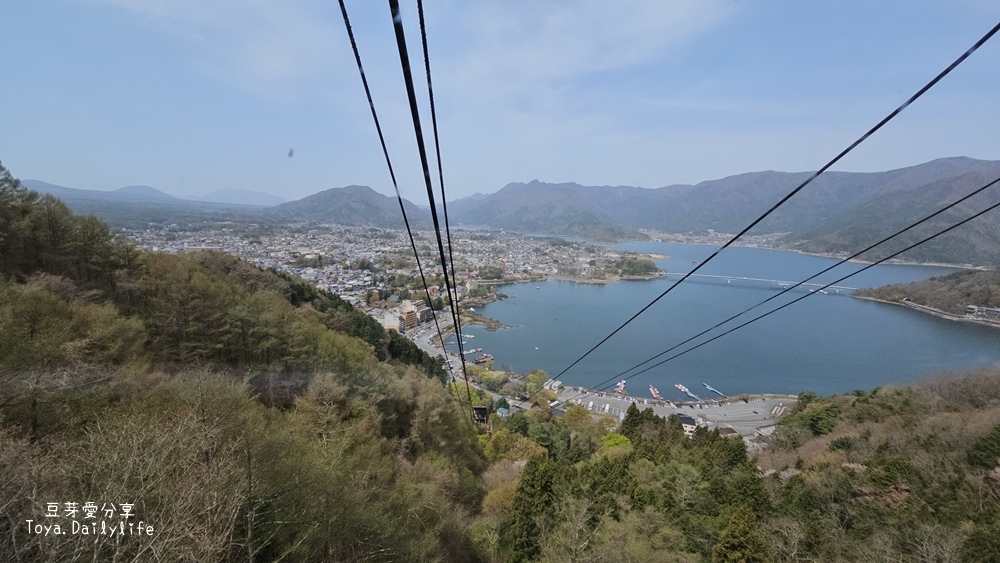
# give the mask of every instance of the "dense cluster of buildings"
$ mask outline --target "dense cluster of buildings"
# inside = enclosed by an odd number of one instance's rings
[[[145,229],[126,231],[143,248],[162,252],[179,253],[213,250],[240,257],[261,267],[292,273],[365,309],[385,327],[404,332],[433,319],[433,313],[419,298],[424,289],[412,294],[418,301],[408,301],[409,291],[400,291],[399,280],[411,281],[420,278],[406,231],[371,227],[289,225],[281,229],[271,230],[250,225],[224,225],[216,231],[187,232],[174,225],[151,225]],[[460,301],[482,282],[512,282],[542,279],[553,276],[598,280],[624,253],[585,243],[533,237],[503,231],[455,230],[452,234],[457,284],[452,290],[452,298]],[[432,232],[415,232],[414,243],[420,254],[424,277],[429,280],[439,279],[442,273]],[[435,284],[430,287],[431,297],[444,297],[444,289]]]
[[[433,310],[421,301],[415,301],[405,300],[399,306],[386,308],[371,308],[368,313],[387,330],[391,329],[401,333],[411,330],[424,323],[431,322],[434,318]]]

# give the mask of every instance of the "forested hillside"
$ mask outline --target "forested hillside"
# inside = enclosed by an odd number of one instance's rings
[[[1000,371],[996,370],[937,378],[910,387],[888,388],[827,398],[804,392],[758,456],[751,455],[741,440],[721,437],[717,432],[699,428],[691,438],[684,436],[680,424],[632,407],[618,429],[616,421],[594,422],[583,407],[571,406],[563,419],[550,419],[543,406],[510,418],[488,443],[486,453],[494,465],[483,475],[488,489],[481,515],[471,530],[472,538],[491,553],[494,561],[565,561],[920,562],[1000,562]],[[532,456],[516,478],[526,446],[544,444],[546,456]]]
[[[103,560],[219,561],[326,560],[349,561],[428,560],[470,561],[477,557],[464,532],[466,514],[478,511],[483,492],[478,474],[486,467],[466,413],[447,392],[440,363],[335,296],[316,291],[312,286],[219,254],[164,255],[139,252],[94,218],[74,216],[59,200],[26,190],[5,170],[0,170],[0,513],[0,553],[4,560],[43,561]],[[87,523],[80,508],[91,501],[98,506],[130,504],[136,520],[155,527],[153,536],[75,535],[66,503],[73,503],[77,521]],[[28,522],[63,525],[61,537],[34,532]],[[47,517],[48,503],[56,503],[58,517]]]
[[[888,285],[877,288],[860,290],[854,293],[860,297],[867,297],[889,301],[899,302],[905,299],[918,304],[927,306],[958,315],[965,314],[967,305],[990,307],[1000,307],[1000,272],[967,270],[912,283]]]

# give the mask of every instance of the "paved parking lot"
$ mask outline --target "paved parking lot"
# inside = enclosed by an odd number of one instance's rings
[[[651,408],[658,416],[669,416],[675,414],[683,414],[704,422],[709,427],[730,427],[745,436],[754,434],[755,430],[774,425],[780,417],[787,413],[789,408],[795,401],[795,396],[763,395],[750,397],[747,402],[735,399],[721,399],[717,402],[691,403],[664,401],[657,401],[647,398],[619,398],[610,393],[586,392],[582,396],[577,388],[563,390],[559,397],[561,404],[570,401],[598,413],[622,418],[633,401],[639,409]]]

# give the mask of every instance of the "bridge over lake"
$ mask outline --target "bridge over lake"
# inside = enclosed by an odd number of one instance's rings
[[[729,283],[733,281],[743,281],[775,284],[783,288],[790,287],[797,284],[802,287],[807,287],[814,291],[818,290],[813,288],[822,288],[823,292],[828,289],[836,292],[843,291],[854,291],[858,289],[854,287],[834,285],[826,287],[826,284],[818,283],[802,283],[791,281],[759,278],[740,276],[734,276],[703,274],[690,274],[689,278],[695,278],[725,280]],[[684,274],[672,273],[667,273],[662,277],[682,277]]]

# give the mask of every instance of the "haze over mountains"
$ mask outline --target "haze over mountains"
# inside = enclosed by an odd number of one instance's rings
[[[673,185],[654,189],[625,186],[584,186],[574,183],[510,183],[495,193],[475,195],[449,202],[451,224],[579,236],[601,240],[643,238],[640,228],[672,233],[737,232],[812,174],[766,171],[747,173],[692,185]],[[852,252],[920,218],[1000,176],[1000,162],[951,157],[892,171],[872,173],[826,172],[759,225],[751,234],[785,233],[782,245],[803,251],[829,253]],[[72,189],[27,179],[27,187],[58,196],[78,212],[93,213],[115,224],[117,214],[143,210],[162,214],[167,211],[236,213],[271,222],[296,221],[403,228],[398,202],[363,185],[334,188],[294,201],[265,208],[236,205],[235,200],[246,201],[252,192],[235,190],[215,192],[219,199],[229,199],[230,203],[209,203],[176,198],[147,186],[131,186],[107,193]],[[989,214],[906,255],[915,260],[992,265],[1000,264],[1000,214]],[[865,258],[875,259],[1000,201],[1000,186],[976,197],[902,238],[902,242]],[[430,227],[429,211],[403,200],[411,226]]]
[[[242,188],[226,188],[213,191],[203,196],[188,196],[184,198],[191,200],[244,205],[267,206],[279,205],[288,201],[287,199],[276,196],[269,193],[249,190]]]
[[[263,207],[276,205],[289,201],[268,193],[248,190],[241,188],[226,188],[213,191],[203,196],[193,195],[182,197],[173,196],[149,186],[127,186],[113,191],[93,190],[85,190],[61,186],[34,179],[22,180],[25,186],[42,193],[49,193],[65,201],[74,199],[89,200],[128,201],[146,203],[175,203],[188,201],[259,206]]]

